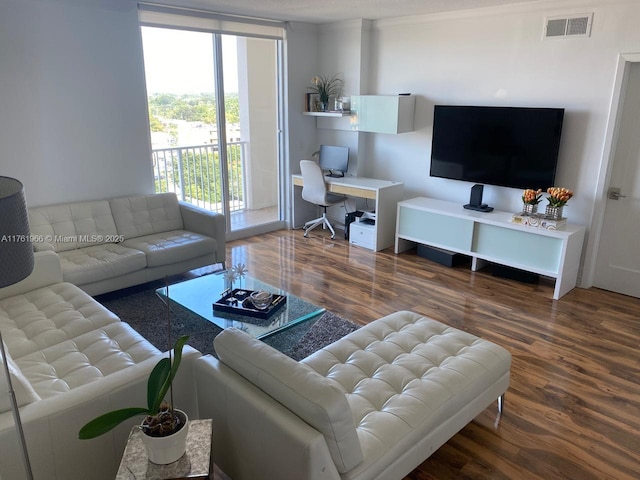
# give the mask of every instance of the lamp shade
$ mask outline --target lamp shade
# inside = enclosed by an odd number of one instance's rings
[[[0,176],[0,288],[13,284],[27,277],[33,270],[34,265],[33,248],[31,241],[26,202],[22,182],[9,177]]]

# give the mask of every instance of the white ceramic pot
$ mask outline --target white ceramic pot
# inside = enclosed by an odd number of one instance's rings
[[[145,446],[149,460],[153,463],[163,465],[175,462],[185,454],[186,450],[186,443],[189,425],[188,420],[188,416],[181,410],[175,409],[175,412],[184,420],[184,426],[177,432],[171,435],[164,437],[152,437],[146,434],[142,430],[142,439]]]

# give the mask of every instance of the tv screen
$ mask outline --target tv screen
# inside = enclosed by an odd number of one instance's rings
[[[329,176],[342,177],[347,170],[349,157],[349,147],[322,145],[320,147],[319,160],[319,164],[322,169],[329,172]]]
[[[562,108],[452,106],[436,105],[434,114],[430,176],[494,185],[518,188],[546,189],[554,184],[564,112]]]

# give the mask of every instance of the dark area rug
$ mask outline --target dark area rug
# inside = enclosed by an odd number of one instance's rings
[[[167,306],[155,295],[155,290],[163,286],[162,281],[98,296],[95,299],[113,312],[123,321],[128,323],[159,350],[164,351],[169,349],[167,338]],[[330,312],[326,313],[266,338],[263,341],[298,361],[305,357],[357,329],[358,325]],[[178,305],[171,305],[171,342],[183,335],[190,335],[188,344],[205,354],[215,354],[213,340],[223,329]]]

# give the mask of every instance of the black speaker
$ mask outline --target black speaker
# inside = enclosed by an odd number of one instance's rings
[[[483,212],[489,212],[493,211],[493,207],[489,207],[488,205],[482,203],[483,191],[484,185],[480,184],[475,184],[471,189],[470,200],[469,204],[462,206],[466,209],[478,211]]]
[[[485,187],[481,184],[475,184],[471,189],[469,205],[479,207],[482,205],[483,189]]]

